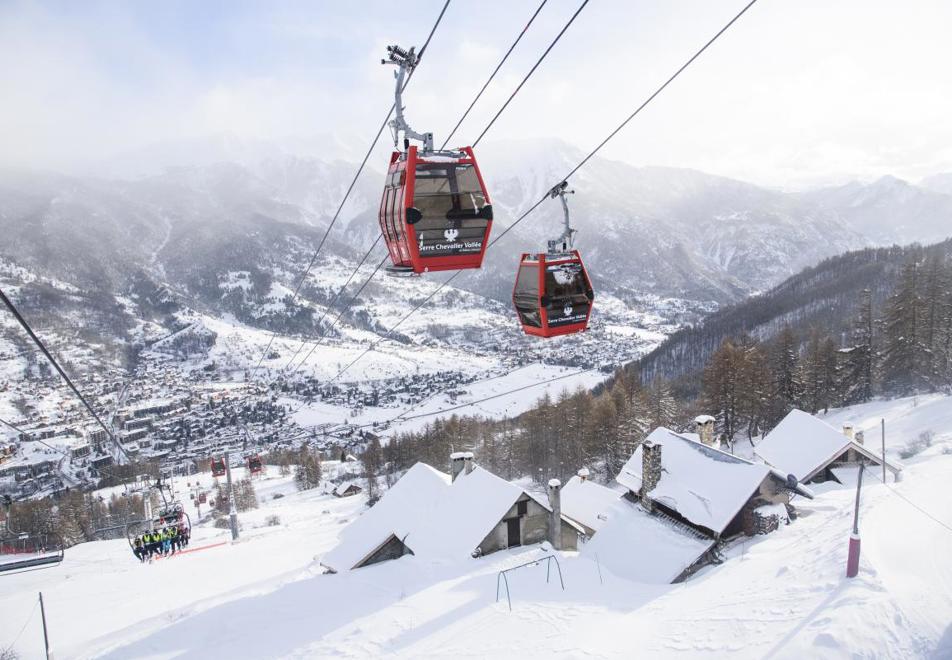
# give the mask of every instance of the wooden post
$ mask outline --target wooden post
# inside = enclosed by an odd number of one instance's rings
[[[46,660],[51,660],[51,656],[49,643],[47,626],[45,614],[45,609],[42,592],[39,592],[39,599],[44,638]]]
[[[855,577],[858,573],[860,554],[860,539],[858,527],[858,521],[860,500],[864,468],[864,464],[861,460],[860,465],[857,487],[854,514],[854,523],[849,543],[847,570],[847,577],[851,578]]]

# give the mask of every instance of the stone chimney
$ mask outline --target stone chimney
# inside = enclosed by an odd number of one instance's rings
[[[467,452],[454,452],[450,455],[451,467],[451,480],[454,482],[463,471],[465,466]]]
[[[855,432],[855,438],[854,438],[857,444],[862,445],[864,444],[864,432],[861,430]]]
[[[549,525],[549,540],[552,546],[556,550],[562,550],[561,535],[561,482],[557,479],[551,479],[548,483],[548,498],[551,509]]]
[[[695,418],[696,431],[702,444],[709,446],[714,446],[715,440],[715,424],[716,420],[713,416],[707,415],[701,415]]]
[[[578,470],[577,474],[581,482],[587,481],[590,474],[589,469],[584,467]]]
[[[842,430],[844,435],[851,440],[855,439],[854,438],[854,428],[852,423],[843,423]]]
[[[463,473],[468,474],[472,472],[474,467],[474,456],[473,452],[463,452],[463,462],[464,466]]]
[[[646,440],[641,444],[642,452],[642,484],[639,495],[644,506],[649,509],[651,508],[650,500],[647,496],[657,485],[661,477],[662,463],[661,459],[662,445],[656,442]]]

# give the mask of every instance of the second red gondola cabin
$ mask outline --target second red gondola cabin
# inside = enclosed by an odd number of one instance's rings
[[[417,147],[411,145],[406,152],[395,151],[392,156],[379,210],[379,223],[392,260],[391,272],[404,273],[480,268],[489,240],[493,216],[490,198],[471,148],[465,147],[458,151],[429,153],[419,157]]]
[[[211,460],[211,470],[213,477],[218,477],[222,476],[226,474],[226,467],[224,458],[214,458],[214,456]]]
[[[593,304],[594,293],[586,270],[577,249],[558,254],[522,254],[513,295],[513,302],[523,329],[528,334],[543,337],[551,337],[584,331],[587,327]]]

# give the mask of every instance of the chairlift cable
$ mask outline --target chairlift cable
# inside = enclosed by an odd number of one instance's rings
[[[31,611],[20,630],[11,644],[4,649],[0,656],[4,658],[9,657],[17,657],[15,656],[9,656],[10,653],[16,645],[25,630],[34,617],[37,608],[39,604],[39,599],[34,603],[34,607]]]
[[[321,324],[336,304],[338,300],[359,270],[379,243],[383,235],[379,234],[371,246],[363,256],[357,266],[351,273],[345,282],[336,293],[326,308],[316,325],[320,330]],[[308,342],[303,340],[282,371],[287,371]],[[333,328],[333,323],[332,326],[321,333],[318,342],[322,341]]]
[[[303,359],[292,372],[292,375],[306,363],[316,349],[318,348],[329,333],[335,327],[342,317],[351,307],[354,302],[375,275],[389,258],[389,254],[385,254],[372,272],[361,285],[345,306],[339,313],[328,329],[318,340]]]
[[[869,472],[882,483],[889,492],[895,495],[925,516],[933,521],[948,531],[952,533],[952,527],[935,516],[905,496],[897,490],[893,488],[887,483],[874,471],[870,470]]]
[[[483,94],[528,30],[548,0],[543,0],[530,18],[528,22],[511,45],[490,76],[448,135],[440,149],[441,151],[445,149],[447,145]]]
[[[483,93],[487,88],[516,46],[525,34],[548,0],[544,0],[537,8],[526,25],[517,37],[507,52],[496,67],[487,81],[458,121],[440,149],[444,148],[454,134],[465,119]],[[538,67],[562,36],[588,2],[590,0],[584,0],[583,2],[559,33],[543,54],[538,60],[506,102],[499,110],[487,126],[483,130],[476,142],[483,137],[506,108],[510,102],[520,90],[525,83]],[[369,280],[375,275],[380,266],[379,264],[376,270],[371,274],[348,304],[344,309],[341,315],[338,316],[338,320],[350,307],[356,299],[356,298],[366,285]],[[304,359],[292,372],[293,373],[304,364],[330,330],[322,334],[321,338]],[[348,284],[356,273],[360,266],[357,267],[348,279]],[[289,365],[301,350],[300,346],[295,355],[288,364]],[[419,57],[421,57],[426,47],[424,43],[424,47],[421,51]],[[377,242],[383,237],[382,233],[378,235]],[[410,71],[411,78],[416,68]],[[383,261],[381,261],[381,266],[388,257],[385,256]],[[336,381],[336,376],[329,381],[331,382]],[[488,247],[492,246],[495,241],[491,241]],[[331,329],[336,325],[336,321],[332,324]],[[377,136],[379,139],[379,131]],[[407,87],[404,84],[404,89]],[[394,112],[392,107],[391,112]],[[427,43],[430,42],[428,38]]]
[[[582,4],[577,9],[523,79],[507,100],[482,131],[473,146],[477,144],[488,131],[539,66],[548,54],[558,42],[590,0],[583,0]],[[457,272],[445,281],[419,304],[415,307],[394,326],[379,340],[375,342],[328,382],[333,382],[355,363],[393,333],[393,329],[421,307],[459,275],[462,271]],[[493,78],[544,5],[544,1],[539,7],[490,77],[486,84],[457,123],[452,132],[451,136],[458,128],[475,103]],[[488,244],[487,249],[496,243],[509,230],[507,229],[495,239]],[[542,202],[540,201],[525,214],[528,214]],[[353,303],[356,296],[350,301]]]
[[[666,88],[759,0],[751,0],[697,51],[619,125],[570,171],[561,181],[566,181],[583,166]],[[375,342],[337,374],[332,381],[338,378],[365,355],[371,351],[380,343],[388,338],[396,328],[428,302],[463,271],[459,269],[395,324],[385,335]],[[492,247],[525,218],[549,198],[549,190],[534,204],[491,241],[487,247]],[[571,19],[572,21],[586,4],[585,2]],[[487,128],[496,120],[495,116]]]
[[[584,0],[575,12],[533,66],[506,101],[493,117],[477,138],[473,143],[473,148],[477,145],[514,98],[561,38],[584,8],[588,4],[589,0]]]
[[[481,403],[540,386],[588,373],[597,370],[601,367],[591,367],[525,385],[510,390],[485,397],[469,402],[430,412],[406,416],[406,412],[391,419],[382,422],[358,424],[355,428],[364,428],[391,424],[397,421],[407,421],[439,415],[474,406]]]
[[[45,442],[41,439],[32,437],[33,434],[15,425],[7,420],[0,418],[0,423],[8,427],[21,435],[30,438],[29,442],[36,442],[66,457],[70,457],[70,452]],[[106,475],[120,480],[126,478],[118,475],[108,466],[97,467],[93,466],[91,469],[95,470],[97,473]]]
[[[96,421],[106,432],[108,436],[126,459],[132,461],[127,452],[112,432],[95,411],[86,398],[79,390],[57,361],[21,314],[17,308],[0,288],[0,298],[26,332],[68,385]]]
[[[293,292],[290,305],[296,300],[298,295],[326,241],[329,234],[339,217],[341,212],[378,141],[396,108],[393,103],[385,119],[381,124],[374,138],[344,195],[331,221],[318,244]],[[446,0],[417,57],[421,60],[437,28],[440,24],[451,0]],[[253,379],[265,357],[269,352],[278,333],[274,331],[271,335],[265,348],[249,376],[249,380]],[[408,76],[403,88],[407,87],[414,73],[415,69]]]

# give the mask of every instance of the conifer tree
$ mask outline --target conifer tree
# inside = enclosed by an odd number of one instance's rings
[[[884,390],[889,394],[900,395],[909,394],[917,390],[924,384],[923,373],[923,356],[921,315],[923,307],[919,292],[920,282],[920,264],[914,259],[910,259],[903,266],[897,287],[886,303],[883,321],[883,354],[882,369]]]
[[[874,317],[872,303],[872,295],[870,289],[864,289],[861,295],[856,319],[854,321],[848,344],[840,353],[842,364],[839,375],[839,383],[837,387],[840,403],[847,405],[869,401],[873,395],[876,366],[876,351],[874,345]]]
[[[364,475],[366,482],[366,490],[369,504],[373,505],[380,497],[377,480],[382,467],[381,460],[382,455],[380,443],[375,435],[371,440],[366,450],[362,453],[361,458],[364,470]]]
[[[299,490],[307,490],[315,488],[319,486],[322,474],[321,469],[320,458],[305,442],[298,451],[297,466],[295,473],[295,482]]]

